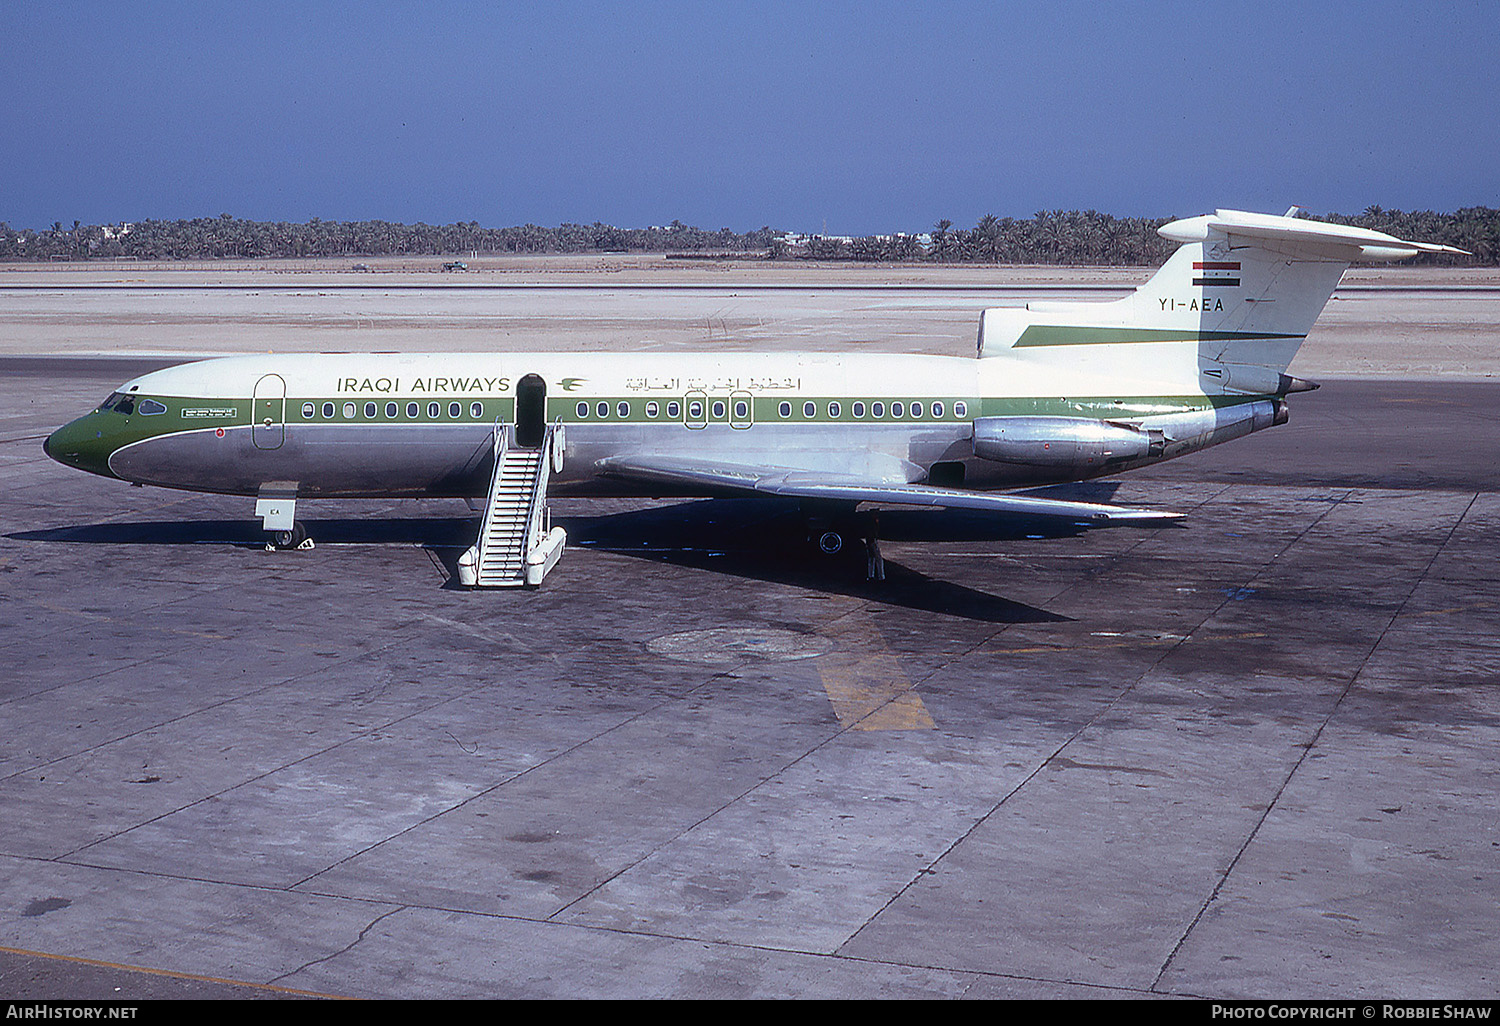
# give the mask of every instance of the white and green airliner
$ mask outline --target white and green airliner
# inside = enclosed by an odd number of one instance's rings
[[[463,353],[259,355],[208,360],[148,373],[124,384],[95,409],[49,436],[45,452],[66,465],[140,484],[218,493],[294,498],[479,497],[491,486],[499,424],[523,447],[557,435],[551,492],[611,495],[774,495],[800,500],[811,509],[852,512],[862,502],[984,509],[1000,516],[1051,517],[1097,525],[1167,519],[1171,513],[1012,494],[1017,488],[1110,475],[1190,453],[1286,421],[1288,394],[1313,387],[1285,372],[1349,263],[1458,250],[1298,217],[1221,211],[1164,225],[1159,232],[1182,245],[1148,282],[1117,302],[1036,302],[982,311],[976,357],[805,352],[767,353]]]

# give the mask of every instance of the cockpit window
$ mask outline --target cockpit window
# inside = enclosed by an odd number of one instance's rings
[[[100,412],[112,409],[117,402],[122,398],[122,393],[116,392],[112,392],[99,406]]]
[[[138,412],[144,416],[152,416],[166,413],[167,408],[164,404],[152,399],[144,399],[140,401]]]
[[[123,414],[128,416],[134,413],[135,405],[135,396],[125,395],[118,400],[114,407],[115,412]]]

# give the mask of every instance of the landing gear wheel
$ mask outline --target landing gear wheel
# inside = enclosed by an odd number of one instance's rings
[[[842,550],[844,543],[842,535],[838,531],[829,530],[822,533],[817,539],[816,543],[818,548],[824,555],[833,556]]]
[[[272,545],[267,547],[282,550],[309,549],[313,547],[306,528],[302,521],[294,522],[292,529],[271,532],[272,538]]]

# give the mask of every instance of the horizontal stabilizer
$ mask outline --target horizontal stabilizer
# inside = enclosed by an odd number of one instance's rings
[[[1457,255],[1472,255],[1467,251],[1444,245],[1409,241],[1369,229],[1293,217],[1220,209],[1213,214],[1175,221],[1162,226],[1158,231],[1163,237],[1183,243],[1205,242],[1213,231],[1234,238],[1262,240],[1266,242],[1347,249],[1350,259],[1371,260],[1397,260],[1423,253],[1443,253]]]
[[[753,494],[829,501],[874,502],[932,507],[973,509],[1022,518],[1046,518],[1100,525],[1159,523],[1180,519],[1180,513],[1008,494],[997,494],[913,484],[869,482],[806,470],[722,463],[686,458],[644,455],[606,458],[597,465],[602,474],[643,484],[682,488],[709,494]]]

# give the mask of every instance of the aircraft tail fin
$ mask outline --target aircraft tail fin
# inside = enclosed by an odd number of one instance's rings
[[[979,338],[979,357],[1004,356],[1082,381],[1096,382],[1122,378],[1178,393],[1282,394],[1311,386],[1284,373],[1351,262],[1399,260],[1423,252],[1465,253],[1452,247],[1405,241],[1377,231],[1293,217],[1220,210],[1213,214],[1171,222],[1158,229],[1162,236],[1183,243],[1154,276],[1129,296],[1113,302],[1034,302],[1023,308],[997,308],[984,311]]]

